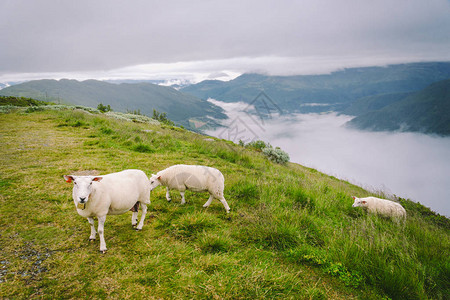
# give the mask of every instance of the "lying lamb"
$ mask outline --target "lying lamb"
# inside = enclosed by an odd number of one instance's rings
[[[406,218],[406,212],[404,208],[398,203],[388,200],[372,197],[361,198],[353,197],[354,200],[353,207],[361,207],[366,208],[368,212],[373,213],[377,213],[389,217],[402,218]]]
[[[141,230],[143,226],[148,204],[150,204],[150,187],[148,178],[144,172],[139,170],[124,170],[124,171],[101,176],[85,176],[63,175],[67,183],[74,182],[73,193],[73,199],[79,215],[87,218],[91,228],[91,234],[88,240],[96,240],[96,234],[93,217],[97,217],[98,221],[98,231],[100,238],[100,252],[105,253],[107,249],[104,237],[104,224],[106,219],[106,215],[116,215],[125,213],[131,209],[133,211],[132,218],[132,224],[137,230]],[[138,218],[138,214],[137,210],[139,203],[142,209],[142,215],[139,224],[136,226]]]
[[[230,209],[223,195],[224,188],[224,176],[220,171],[214,168],[204,166],[192,165],[174,165],[151,176],[150,181],[150,189],[152,190],[158,186],[162,185],[167,187],[166,197],[168,201],[171,201],[169,190],[174,189],[180,191],[181,199],[181,204],[185,204],[185,197],[184,199],[185,190],[189,190],[197,192],[207,191],[211,194],[208,200],[202,207],[208,207],[214,198],[219,200],[224,206],[228,213]]]

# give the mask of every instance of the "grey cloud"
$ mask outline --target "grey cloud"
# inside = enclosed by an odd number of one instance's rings
[[[333,1],[329,0],[307,1],[88,1],[56,1],[44,0],[30,1],[16,0],[0,2],[0,38],[2,45],[0,56],[0,73],[13,72],[56,72],[110,70],[138,64],[165,63],[231,59],[237,57],[284,57],[303,58],[323,56],[333,57],[337,60],[355,55],[371,57],[414,56],[412,57],[450,59],[446,49],[450,49],[450,5],[448,1],[440,0],[386,1]]]

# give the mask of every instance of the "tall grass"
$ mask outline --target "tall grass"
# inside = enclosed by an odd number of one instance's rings
[[[122,298],[126,297],[183,298],[213,298],[370,299],[389,297],[393,299],[444,299],[450,294],[449,229],[447,218],[438,216],[420,205],[401,199],[408,213],[407,221],[403,224],[352,208],[352,195],[366,196],[370,193],[348,183],[295,164],[280,165],[269,161],[259,152],[220,140],[214,140],[179,128],[111,119],[107,116],[76,111],[40,111],[26,114],[20,112],[0,115],[0,225],[2,229],[0,236],[0,294],[6,298],[34,297],[53,298]],[[173,202],[167,203],[164,188],[157,188],[152,193],[148,216],[142,232],[132,231],[128,215],[108,217],[105,233],[110,252],[103,257],[97,253],[98,245],[86,243],[90,228],[86,221],[77,215],[70,200],[71,188],[60,178],[64,174],[87,170],[101,174],[132,168],[139,168],[150,174],[176,163],[211,165],[221,170],[225,177],[225,196],[233,212],[226,214],[218,200],[207,209],[201,208],[208,198],[206,193],[186,193],[187,204],[181,206],[177,192],[172,195]]]

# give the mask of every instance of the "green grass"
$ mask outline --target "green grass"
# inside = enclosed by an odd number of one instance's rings
[[[352,195],[366,196],[371,194],[359,187],[296,164],[280,165],[269,161],[262,153],[221,140],[214,140],[176,127],[155,125],[112,119],[105,115],[74,111],[44,111],[26,113],[18,111],[0,115],[0,298],[144,298],[295,299],[445,299],[450,293],[449,220],[416,203],[400,199],[408,213],[407,221],[402,224],[352,208]],[[222,204],[216,200],[207,210],[202,207],[208,198],[208,194],[186,192],[187,203],[181,206],[179,193],[173,192],[170,204],[165,198],[165,188],[154,189],[143,231],[133,231],[130,223],[131,213],[107,217],[104,233],[109,253],[100,255],[98,242],[88,243],[89,226],[87,221],[76,213],[71,197],[72,186],[64,182],[62,175],[85,171],[102,174],[133,168],[141,169],[149,175],[176,163],[209,165],[220,169],[225,177],[225,196],[231,208],[231,214],[226,214]]]

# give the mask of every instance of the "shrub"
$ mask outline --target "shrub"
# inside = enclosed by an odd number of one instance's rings
[[[108,112],[113,110],[111,108],[110,105],[106,105],[106,106],[101,103],[99,105],[98,103],[97,109],[101,112],[103,113]]]
[[[167,125],[174,126],[175,124],[174,122],[167,118],[167,113],[163,112],[163,113],[158,112],[157,110],[153,109],[153,114],[152,118],[162,123]]]
[[[266,144],[265,142],[260,140],[256,140],[251,142],[246,145],[248,147],[256,149],[257,151],[261,151],[265,148],[271,147],[270,144]]]
[[[272,161],[281,164],[286,164],[290,159],[289,155],[278,147],[274,148],[270,147],[266,147],[265,149],[264,147],[262,151],[265,156],[266,156]]]

